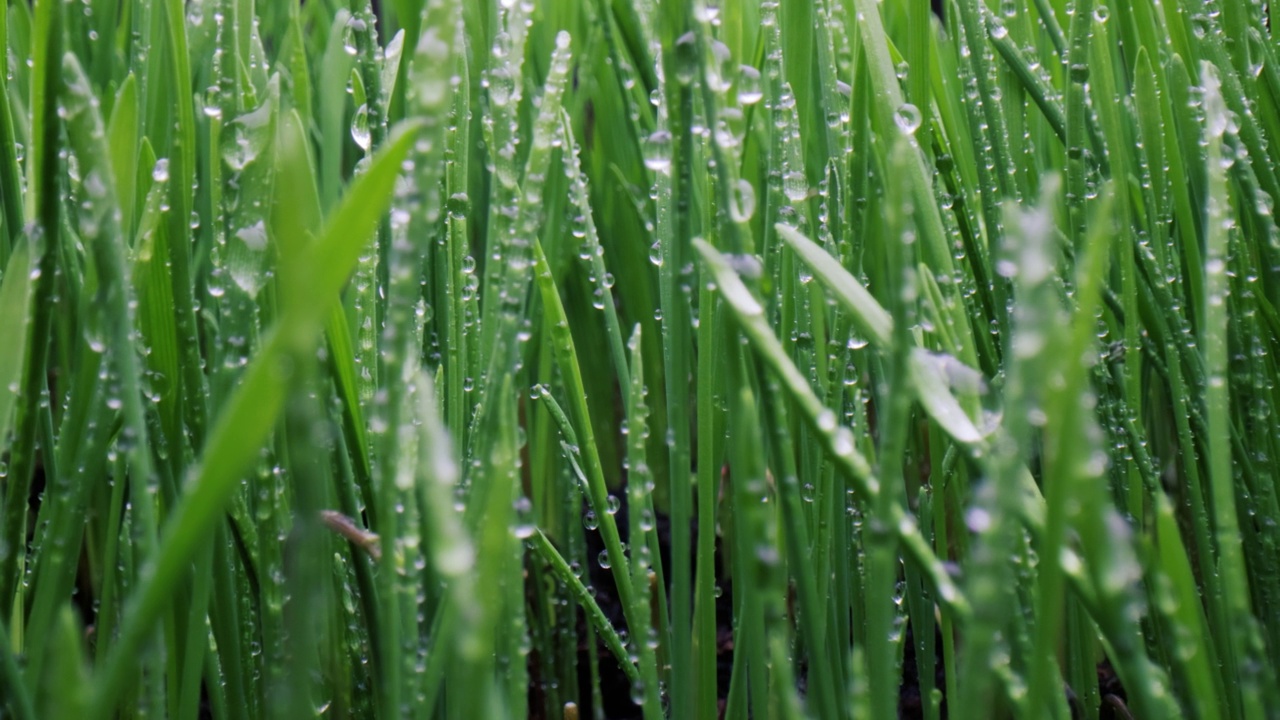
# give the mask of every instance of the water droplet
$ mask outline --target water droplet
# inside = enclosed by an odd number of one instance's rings
[[[747,222],[754,214],[756,203],[756,196],[754,188],[747,179],[739,179],[735,186],[736,190],[730,206],[730,216],[736,222]]]
[[[369,113],[367,104],[362,104],[356,111],[352,121],[351,130],[351,136],[356,143],[363,151],[368,152],[371,146],[371,136],[369,128],[368,111]]]
[[[695,34],[691,31],[680,36],[675,42],[676,80],[682,85],[687,85],[692,82],[696,75],[699,61]]]
[[[806,177],[802,172],[793,170],[784,174],[782,179],[784,192],[787,198],[793,203],[797,203],[801,202],[807,198],[809,190]]]
[[[920,111],[915,105],[908,103],[904,103],[895,111],[894,118],[895,124],[904,135],[912,135],[917,131],[921,124],[922,118]]]
[[[658,130],[647,137],[643,144],[644,163],[648,169],[657,172],[665,172],[670,169],[671,161],[670,153],[671,139],[670,133],[664,130]]]
[[[709,65],[707,76],[707,85],[713,92],[722,93],[728,90],[732,81],[731,66],[732,54],[728,46],[717,40],[711,40],[710,45],[711,61]]]
[[[738,85],[738,100],[740,104],[745,106],[757,103],[764,97],[761,87],[761,74],[754,66],[744,65],[739,68]]]

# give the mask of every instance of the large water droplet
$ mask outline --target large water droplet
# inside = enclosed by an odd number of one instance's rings
[[[797,203],[801,202],[807,198],[809,190],[807,180],[803,172],[793,170],[784,174],[782,179],[784,192],[787,198],[793,203]]]
[[[368,108],[367,104],[362,104],[356,111],[352,121],[351,130],[351,136],[358,146],[365,152],[369,151],[371,147],[371,136],[369,128],[368,112]]]
[[[904,135],[913,135],[919,128],[922,122],[922,118],[920,110],[914,105],[909,103],[904,103],[895,111],[894,118],[895,124]]]
[[[754,188],[747,179],[739,179],[736,184],[736,190],[730,206],[730,216],[736,222],[744,222],[750,220],[754,213],[756,205],[756,196]]]
[[[643,144],[644,163],[648,169],[657,172],[665,172],[669,170],[671,165],[670,151],[671,147],[671,134],[664,130],[658,130],[647,137]]]

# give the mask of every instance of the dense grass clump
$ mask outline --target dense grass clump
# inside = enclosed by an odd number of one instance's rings
[[[1272,36],[1270,0],[382,0],[0,0],[0,660],[0,716],[19,718],[579,718],[1106,718],[1252,720],[1280,717],[1280,229],[1280,36]]]

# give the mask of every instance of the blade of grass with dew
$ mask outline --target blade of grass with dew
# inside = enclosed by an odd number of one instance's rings
[[[663,338],[667,413],[667,439],[670,474],[668,490],[672,528],[670,614],[671,640],[669,687],[672,713],[691,713],[696,699],[692,668],[692,581],[690,524],[692,519],[691,443],[688,398],[692,344],[689,301],[682,292],[686,264],[692,260],[687,243],[692,234],[692,164],[693,160],[694,88],[692,84],[699,60],[692,31],[692,3],[685,0],[672,0],[657,7],[662,73],[657,89],[661,94],[657,131],[664,131],[662,117],[666,117],[667,127],[654,178],[657,189],[656,224],[660,246],[659,288]]]
[[[385,149],[329,219],[323,233],[306,256],[299,259],[298,274],[312,279],[304,294],[287,303],[280,320],[249,367],[237,391],[223,412],[202,456],[219,459],[217,463],[205,462],[198,466],[188,492],[166,521],[163,547],[145,581],[130,600],[118,642],[109,655],[105,671],[95,679],[91,714],[110,712],[130,665],[125,659],[136,654],[163,600],[179,577],[179,569],[198,551],[206,528],[215,523],[236,482],[274,426],[275,413],[280,410],[287,390],[287,359],[292,353],[303,352],[328,302],[335,298],[360,250],[359,243],[390,199],[390,188],[418,128],[411,125],[400,129],[399,137]]]
[[[1056,91],[1048,85],[1043,76],[1034,72],[1031,68],[1031,62],[1012,39],[1001,21],[984,10],[986,17],[987,38],[1040,111],[1057,137],[1065,143],[1066,135],[1064,112],[1056,97]]]
[[[803,260],[850,314],[862,334],[878,348],[890,348],[894,324],[890,316],[869,292],[827,252],[790,226],[781,223],[777,228],[778,234]],[[918,398],[934,420],[958,441],[966,445],[981,445],[983,436],[948,389],[937,365],[926,351],[916,348],[906,359],[911,367]]]
[[[424,708],[431,708],[442,689],[441,683],[449,672],[446,663],[471,654],[479,615],[470,604],[474,593],[471,573],[477,556],[474,540],[452,508],[452,500],[461,474],[454,457],[454,445],[441,419],[431,384],[423,376],[412,385],[420,396],[416,412],[420,420],[419,452],[422,459],[417,468],[416,492],[425,530],[422,538],[434,572],[447,581],[446,591],[437,610],[435,626],[439,630],[433,633],[420,686],[422,692],[421,703]]]
[[[1085,641],[1091,643],[1096,623],[1104,648],[1129,691],[1128,702],[1143,716],[1177,716],[1163,671],[1148,658],[1143,647],[1143,630],[1134,619],[1142,606],[1133,606],[1141,596],[1135,590],[1141,573],[1129,529],[1115,510],[1106,479],[1096,420],[1083,415],[1084,425],[1074,438],[1067,432],[1059,432],[1053,447],[1046,442],[1046,456],[1054,452],[1053,462],[1061,462],[1065,453],[1086,458],[1074,494],[1080,511],[1071,521],[1079,541],[1079,550],[1091,588],[1085,592],[1083,582],[1076,585],[1080,608],[1089,613],[1092,620],[1081,623]],[[1086,358],[1096,341],[1096,327],[1101,298],[1101,278],[1106,277],[1110,253],[1109,240],[1115,235],[1115,189],[1111,184],[1104,186],[1093,208],[1086,244],[1075,270],[1076,302],[1068,346],[1062,358]],[[1080,398],[1058,397],[1057,402],[1088,408],[1095,402],[1085,383],[1090,363],[1086,360],[1062,363],[1067,387],[1080,386]],[[1087,647],[1079,647],[1082,662],[1076,683],[1092,682],[1096,677],[1093,658]],[[1060,407],[1054,414],[1071,422],[1071,411]],[[1069,443],[1083,441],[1083,448],[1069,448]],[[1097,598],[1088,602],[1082,597],[1089,591]]]
[[[1224,378],[1227,362],[1227,313],[1226,257],[1233,232],[1227,216],[1231,209],[1227,194],[1226,175],[1222,161],[1222,141],[1230,123],[1216,72],[1206,61],[1201,69],[1205,93],[1205,133],[1207,149],[1208,194],[1205,218],[1206,263],[1204,268],[1206,284],[1202,326],[1205,330],[1203,357],[1208,381],[1204,397],[1209,423],[1207,458],[1208,482],[1213,511],[1212,517],[1218,554],[1216,573],[1220,574],[1223,609],[1231,617],[1230,628],[1220,642],[1227,676],[1240,678],[1241,717],[1252,719],[1265,716],[1258,677],[1242,673],[1237,664],[1257,662],[1256,627],[1249,601],[1248,582],[1240,547],[1229,431],[1229,401]]]
[[[638,656],[639,675],[633,682],[632,701],[642,706],[645,720],[662,720],[662,713],[656,652],[660,636],[652,621],[650,560],[655,526],[651,497],[653,480],[647,460],[647,442],[648,432],[643,365],[642,336],[641,326],[636,324],[628,344],[631,350],[629,393],[627,406],[628,462],[628,493],[629,541],[632,548],[631,567],[635,608],[631,617],[643,620],[643,625],[630,628],[634,655]]]
[[[207,417],[205,380],[203,375],[194,304],[190,244],[190,218],[194,188],[196,147],[193,97],[186,29],[186,14],[182,0],[167,0],[163,6],[166,53],[153,52],[153,60],[169,55],[173,64],[171,71],[174,86],[170,89],[179,100],[174,104],[175,115],[172,119],[174,135],[167,151],[166,172],[173,176],[168,200],[171,212],[165,216],[169,224],[174,311],[182,361],[180,365],[183,419],[190,428],[194,442],[202,442],[206,431]]]
[[[911,330],[915,322],[919,295],[915,283],[913,209],[905,183],[891,183],[885,197],[885,223],[890,234],[884,253],[885,276],[891,302],[892,331],[886,354],[886,375],[877,404],[882,414],[878,458],[877,476],[884,481],[874,499],[870,503],[873,524],[883,524],[882,518],[890,518],[905,501],[902,479],[905,469],[905,457],[913,395],[930,388],[916,387],[908,358],[913,349]],[[895,711],[897,702],[893,692],[894,678],[900,676],[901,669],[896,656],[897,634],[893,627],[895,606],[894,598],[898,577],[898,559],[893,535],[874,526],[865,542],[867,559],[866,639],[864,649],[868,661],[871,713],[880,718]],[[895,176],[913,150],[904,136],[893,141],[891,163]]]
[[[471,407],[467,398],[466,383],[456,380],[471,376],[468,348],[475,344],[465,331],[471,318],[479,317],[475,307],[475,288],[467,286],[474,278],[475,262],[470,254],[467,217],[471,199],[467,193],[471,151],[469,140],[471,123],[469,71],[464,25],[460,19],[455,26],[453,76],[459,80],[454,90],[449,125],[446,129],[446,172],[444,189],[446,209],[445,240],[443,246],[437,245],[438,252],[434,262],[439,277],[436,304],[440,327],[438,331],[445,357],[441,367],[447,381],[443,399],[445,417],[459,447],[467,447],[466,431]]]
[[[36,463],[36,434],[41,413],[40,396],[48,390],[46,374],[52,321],[52,298],[60,248],[58,166],[57,145],[60,126],[53,111],[56,105],[60,62],[61,11],[55,2],[42,2],[35,6],[33,58],[32,126],[39,129],[39,140],[33,143],[28,171],[27,213],[36,223],[32,241],[34,253],[32,302],[33,314],[13,427],[17,434],[10,448],[0,544],[6,551],[0,557],[0,622],[7,622],[16,603],[20,608],[20,584],[26,548],[26,505]]]
[[[769,704],[767,693],[770,685],[764,616],[765,598],[774,596],[771,591],[777,578],[778,550],[773,539],[767,535],[764,504],[769,495],[754,395],[744,386],[732,405],[736,426],[730,436],[730,480],[733,490],[734,587],[739,606],[735,619],[735,666],[746,665],[751,713],[768,713]],[[726,717],[748,717],[747,709],[735,706],[736,698],[730,695]]]
[[[503,8],[501,14],[506,29],[494,37],[491,51],[495,61],[485,72],[491,115],[484,124],[484,134],[493,167],[489,203],[500,210],[486,219],[481,309],[483,314],[480,353],[481,357],[491,357],[499,324],[497,318],[504,294],[519,292],[519,287],[511,279],[513,266],[521,267],[527,263],[524,245],[528,238],[513,243],[512,234],[522,231],[516,229],[521,209],[518,122],[517,111],[523,95],[523,64],[526,52],[526,8],[519,3]],[[482,388],[488,377],[474,379]]]
[[[492,424],[482,424],[476,429],[480,436],[492,438],[493,442],[481,455],[481,476],[472,488],[471,503],[482,503],[485,522],[476,535],[476,582],[478,587],[498,588],[499,592],[486,593],[477,610],[478,615],[470,642],[462,656],[469,672],[459,678],[462,684],[458,702],[473,713],[489,716],[505,715],[515,710],[508,706],[496,677],[498,654],[494,652],[498,639],[499,613],[505,612],[500,583],[520,583],[521,568],[517,566],[506,569],[508,577],[502,577],[510,557],[503,546],[516,540],[511,533],[509,521],[518,485],[515,396],[511,373],[503,374],[501,384],[488,386],[496,392],[494,409],[483,417]]]
[[[542,204],[544,187],[550,167],[560,119],[559,112],[566,86],[570,63],[570,36],[562,31],[557,37],[548,76],[521,179],[517,174],[515,138],[496,152],[495,171],[499,180],[492,189],[494,205],[503,209],[489,219],[487,229],[485,274],[480,303],[481,344],[476,348],[487,368],[481,377],[471,376],[473,385],[479,387],[481,410],[471,419],[473,429],[485,420],[487,391],[485,384],[514,368],[524,338],[519,328],[518,310],[526,305],[533,272],[533,249],[544,220]],[[500,135],[491,127],[487,141],[491,143],[516,132],[514,109],[505,107],[519,103],[519,82],[512,88],[505,85],[517,80],[509,76],[519,73],[519,66],[512,67],[509,63],[495,70],[502,77],[491,79],[490,99],[512,117],[499,117],[494,123],[511,122]],[[523,53],[523,30],[514,39],[504,38],[500,42],[512,42]],[[521,10],[514,9],[511,24],[523,24]],[[504,46],[500,53],[512,52]]]
[[[30,244],[24,235],[19,235],[8,260],[4,275],[0,277],[0,336],[11,338],[0,355],[0,441],[6,449],[15,406],[19,400],[17,387],[24,374],[24,365],[27,359],[26,348],[30,338],[31,312],[34,288],[32,279],[33,267]]]
[[[180,376],[176,319],[172,311],[173,303],[172,287],[167,270],[170,260],[171,241],[167,226],[162,223],[162,207],[168,188],[165,180],[155,182],[147,193],[145,206],[140,219],[131,271],[134,278],[138,307],[137,331],[152,350],[146,359],[146,370],[154,377],[173,378],[172,382],[153,388],[153,398],[159,419],[157,439],[170,449],[182,447]],[[171,481],[178,458],[175,452],[159,469]]]
[[[405,541],[416,524],[406,511],[397,508],[414,508],[409,498],[413,474],[412,457],[401,448],[410,448],[415,432],[404,416],[413,409],[403,401],[419,349],[423,346],[417,312],[422,299],[421,276],[427,253],[426,243],[415,244],[410,237],[426,237],[426,227],[436,224],[441,212],[440,185],[444,143],[443,117],[448,104],[455,5],[450,4],[424,8],[424,31],[414,49],[406,98],[415,115],[423,118],[423,127],[409,160],[413,169],[411,179],[397,187],[390,228],[390,246],[386,251],[385,320],[380,339],[380,366],[384,376],[374,403],[374,443],[382,475],[377,498],[379,523],[373,527],[387,542],[402,545],[393,552],[384,552],[379,570],[380,632],[384,637],[415,637],[418,633],[416,598],[418,580],[405,569],[416,565],[419,545]],[[382,646],[382,707],[398,708],[421,692],[414,687],[417,648],[405,643],[385,642]]]
[[[0,223],[3,227],[3,232],[0,236],[0,265],[7,265],[18,244],[24,221],[21,174],[17,154],[12,110],[9,100],[9,79],[7,71],[0,79]],[[0,49],[7,51],[9,46],[8,17],[8,2],[0,8]]]

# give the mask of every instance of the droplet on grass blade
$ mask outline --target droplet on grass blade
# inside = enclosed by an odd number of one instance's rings
[[[677,40],[675,46],[676,72],[676,81],[682,85],[689,85],[696,76],[699,61],[695,34],[691,31],[680,36]]]
[[[809,190],[806,177],[803,172],[792,170],[785,173],[782,178],[784,192],[786,196],[791,202],[796,203],[803,202],[808,196]]]
[[[736,184],[730,208],[730,216],[736,222],[747,222],[754,214],[756,203],[756,197],[754,187],[747,179],[739,179]]]
[[[658,130],[648,136],[643,144],[644,162],[647,168],[655,172],[665,172],[669,170],[671,165],[671,134],[664,130]]]
[[[914,105],[910,103],[904,103],[895,111],[894,118],[895,124],[904,135],[913,135],[920,128],[922,121],[921,111]]]
[[[739,68],[738,83],[738,101],[742,106],[757,104],[763,97],[761,86],[761,74],[754,66],[744,65]]]

